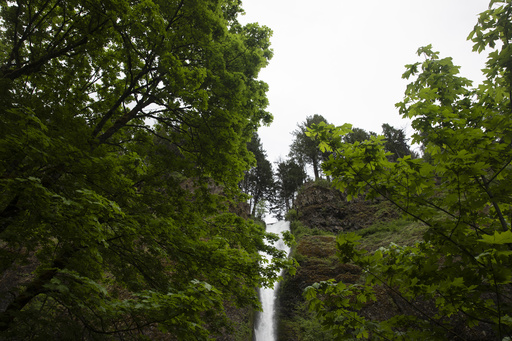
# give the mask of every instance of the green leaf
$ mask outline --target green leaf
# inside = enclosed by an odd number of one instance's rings
[[[484,235],[483,234],[482,239],[477,240],[488,244],[507,244],[512,243],[512,231],[508,230],[504,232],[501,232],[495,231],[493,235]]]

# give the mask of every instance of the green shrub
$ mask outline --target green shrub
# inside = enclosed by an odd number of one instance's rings
[[[313,182],[317,186],[327,188],[332,188],[332,182],[326,179],[319,179]]]
[[[295,220],[290,222],[290,230],[291,232],[294,236],[297,241],[304,236],[311,235],[333,235],[333,233],[316,228],[310,228],[304,225],[298,220]]]
[[[298,212],[294,209],[290,209],[285,215],[285,220],[290,222],[298,220]]]
[[[296,307],[292,316],[286,317],[282,315],[278,325],[278,337],[285,339],[295,339],[299,341],[328,341],[333,340],[334,336],[332,332],[324,328],[319,320],[315,316],[315,315],[309,312],[304,302],[300,302]]]

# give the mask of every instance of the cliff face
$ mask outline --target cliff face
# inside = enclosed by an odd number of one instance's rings
[[[327,235],[318,235],[314,236],[304,236],[299,240],[293,255],[300,264],[294,276],[285,275],[285,279],[278,288],[278,309],[279,313],[278,330],[278,340],[283,341],[310,340],[330,340],[330,334],[322,331],[321,326],[316,323],[306,311],[302,294],[305,288],[316,282],[325,281],[333,278],[346,283],[355,283],[359,277],[362,269],[353,265],[340,263],[337,259],[335,252],[335,237]]]
[[[355,231],[372,227],[360,233],[365,236],[376,229],[375,222],[395,224],[399,214],[389,203],[380,200],[366,201],[358,199],[348,202],[339,191],[317,184],[308,184],[301,191],[295,201],[295,221],[291,221],[291,228],[296,237],[297,244],[291,253],[299,264],[295,276],[284,275],[284,280],[280,285],[277,293],[279,314],[277,339],[281,341],[310,341],[332,340],[334,336],[322,328],[319,321],[307,311],[306,303],[302,296],[304,289],[314,283],[331,279],[348,283],[356,283],[361,280],[362,270],[354,265],[341,263],[336,254],[336,235],[344,231]],[[378,301],[371,301],[360,311],[361,315],[376,321],[383,321],[400,314],[404,314],[422,318],[421,312],[426,312],[432,316],[436,314],[434,302],[416,300],[412,302],[417,309],[413,309],[410,302],[406,302],[393,291],[383,286],[376,286],[375,290]],[[449,320],[452,327],[462,339],[476,341],[495,340],[495,334],[490,327],[470,328],[462,320],[455,316]],[[393,239],[386,240],[387,246],[390,241],[407,244],[407,240],[403,241],[392,232]],[[421,226],[408,222],[413,226],[412,230],[421,230]],[[416,238],[421,239],[421,231],[414,234],[411,240]]]
[[[353,231],[368,227],[377,221],[384,221],[399,218],[398,212],[385,202],[379,201],[371,202],[357,199],[347,202],[343,194],[339,191],[325,185],[311,183],[305,185],[296,198],[294,208],[298,222],[292,222],[292,232],[298,235],[297,229],[306,229],[308,232],[301,235],[297,240],[297,244],[293,251],[293,255],[300,265],[294,277],[285,275],[285,279],[281,284],[278,291],[279,320],[278,327],[278,340],[286,341],[299,340],[329,340],[332,336],[321,327],[311,316],[307,311],[302,294],[305,288],[317,282],[333,279],[347,283],[355,283],[360,277],[361,269],[355,265],[339,263],[336,253],[336,235],[343,231]]]
[[[304,225],[310,228],[315,228],[336,234],[342,231],[353,231],[368,227],[377,221],[386,221],[400,217],[398,212],[388,204],[380,200],[372,201],[365,201],[358,198],[348,202],[342,193],[335,189],[313,183],[310,183],[305,185],[295,200],[295,209],[298,215],[298,220]]]

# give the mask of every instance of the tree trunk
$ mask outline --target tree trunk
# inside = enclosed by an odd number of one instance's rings
[[[313,168],[315,179],[316,182],[319,178],[319,168],[318,161],[317,159],[313,159]]]

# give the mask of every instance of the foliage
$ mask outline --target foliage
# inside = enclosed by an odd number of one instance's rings
[[[470,36],[478,53],[489,47],[491,51],[484,72],[487,78],[478,88],[471,88],[471,82],[457,75],[459,68],[453,65],[451,58],[442,58],[428,46],[419,49],[418,54],[425,57],[424,61],[406,66],[405,78],[414,80],[407,86],[404,100],[397,105],[403,117],[411,118],[414,130],[413,142],[423,143],[430,162],[405,156],[393,163],[388,160],[383,137],[371,137],[368,141],[346,144],[341,137],[350,131],[350,124],[338,127],[321,123],[310,130],[319,139],[322,150],[333,152],[324,166],[325,173],[332,176],[335,186],[346,193],[348,198],[364,194],[368,199],[383,196],[412,218],[426,226],[423,242],[408,246],[391,245],[370,254],[357,247],[360,237],[355,234],[340,235],[337,240],[340,259],[344,262],[352,261],[367,272],[366,282],[357,286],[330,281],[315,284],[305,291],[311,307],[336,334],[336,339],[352,337],[376,340],[405,339],[464,339],[465,335],[453,329],[450,321],[461,318],[469,329],[490,326],[494,327],[495,335],[488,335],[489,339],[504,339],[512,336],[512,271],[510,267],[512,254],[511,207],[510,187],[512,182],[512,106],[511,102],[512,56],[510,42],[512,38],[512,2],[491,1],[489,9],[481,14],[478,22]],[[415,309],[414,313],[400,315],[384,321],[374,321],[357,313],[367,302],[376,299],[373,287],[378,284],[392,290]],[[420,299],[432,301],[436,309],[427,312],[414,305]]]
[[[269,45],[270,29],[253,24],[241,26],[236,19],[241,10],[239,0],[172,1],[88,1],[32,0],[0,2],[0,252],[0,269],[3,279],[1,296],[0,329],[1,339],[127,339],[163,333],[181,340],[205,339],[228,327],[223,304],[259,307],[255,287],[272,283],[287,262],[283,253],[265,244],[264,239],[275,239],[260,227],[228,212],[243,197],[237,187],[245,171],[254,161],[246,146],[256,128],[272,120],[265,110],[267,85],[256,78],[272,55]],[[265,268],[259,250],[274,255],[274,262]]]
[[[290,151],[289,156],[300,164],[305,166],[307,164],[311,165],[313,168],[315,179],[317,181],[320,177],[320,164],[326,155],[323,154],[319,148],[319,142],[312,139],[306,134],[308,129],[313,125],[322,122],[328,123],[323,116],[316,114],[313,116],[308,116],[305,122],[298,124],[298,128],[292,133],[295,137],[290,147]]]
[[[279,321],[278,337],[286,336],[284,339],[291,339],[291,335],[294,335],[294,340],[303,341],[327,341],[332,340],[332,335],[331,331],[323,327],[320,322],[308,309],[305,303],[299,303],[295,309],[296,313],[291,320],[289,317]]]
[[[327,231],[322,230],[318,228],[311,228],[302,224],[299,220],[295,220],[290,222],[290,230],[296,240],[298,240],[305,236],[314,235],[312,236],[319,235],[332,235],[332,233]]]
[[[278,163],[276,173],[276,187],[278,199],[277,206],[286,212],[293,206],[295,196],[300,187],[302,186],[307,177],[303,167],[298,164],[292,159],[286,160]]]
[[[360,239],[361,247],[369,251],[374,251],[382,247],[386,247],[393,243],[400,245],[408,245],[410,246],[422,240],[422,236],[426,229],[422,224],[411,220],[402,218],[385,222],[377,222],[369,227],[355,231],[356,234],[364,238]]]
[[[391,161],[396,162],[398,158],[402,158],[408,155],[415,157],[410,149],[410,147],[407,142],[408,140],[405,133],[404,129],[398,129],[393,127],[388,124],[383,124],[382,127],[383,132],[382,134],[385,138],[384,149],[387,151],[392,153],[392,155],[388,155],[388,159]]]
[[[367,140],[372,136],[376,136],[377,134],[373,132],[368,132],[363,129],[355,127],[353,127],[351,131],[352,132],[350,132],[343,136],[343,141],[347,143],[363,142],[363,141]]]
[[[296,209],[291,209],[287,211],[285,216],[285,220],[288,221],[292,222],[293,221],[298,220],[298,213]]]
[[[247,148],[254,156],[256,160],[256,165],[246,172],[243,180],[241,183],[242,190],[251,196],[252,208],[252,215],[256,217],[256,211],[260,203],[266,200],[272,200],[274,195],[275,189],[272,166],[270,162],[267,159],[265,149],[264,151],[259,136],[254,131],[251,141],[247,144]]]
[[[392,153],[392,155],[388,155],[388,159],[394,162],[399,158],[409,155],[416,157],[415,153],[411,151],[406,134],[404,129],[397,129],[386,123],[382,124],[382,134],[385,139],[384,149],[387,151]],[[373,132],[368,132],[363,129],[355,127],[352,127],[351,131],[345,134],[342,138],[343,142],[351,144],[357,142],[361,143],[373,137],[377,136],[377,134]]]
[[[267,205],[266,201],[262,200],[260,200],[256,206],[255,208],[255,212],[254,216],[258,219],[263,219],[264,216],[267,211]]]

